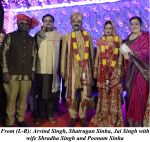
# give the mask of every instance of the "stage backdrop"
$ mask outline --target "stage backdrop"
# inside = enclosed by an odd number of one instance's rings
[[[103,32],[103,26],[105,21],[107,20],[111,20],[113,21],[116,28],[117,33],[124,39],[128,35],[130,31],[129,26],[129,19],[133,16],[139,16],[142,18],[143,22],[143,30],[150,30],[149,25],[150,15],[149,17],[150,12],[149,5],[149,0],[121,0],[117,2],[116,2],[96,4],[87,5],[75,6],[68,7],[54,8],[38,10],[26,11],[19,12],[5,11],[4,27],[7,32],[9,32],[13,31],[17,29],[16,20],[16,15],[19,13],[23,13],[28,15],[32,17],[33,16],[39,19],[40,23],[38,27],[34,29],[29,33],[33,36],[34,36],[37,31],[40,30],[42,22],[41,23],[42,16],[48,13],[53,15],[55,18],[55,25],[59,31],[63,34],[65,34],[71,31],[70,18],[71,14],[74,12],[78,12],[82,13],[84,17],[83,24],[83,28],[89,32],[93,38],[93,40],[96,47],[96,40],[102,36]]]
[[[1,1],[3,0],[0,0],[0,30],[4,29],[3,28],[4,15],[4,11]]]

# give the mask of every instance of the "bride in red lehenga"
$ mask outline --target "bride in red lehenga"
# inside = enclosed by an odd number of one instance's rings
[[[122,118],[121,99],[122,90],[121,77],[122,57],[122,55],[120,55],[119,49],[121,42],[121,38],[117,35],[116,35],[113,23],[110,21],[106,21],[104,27],[104,34],[100,40],[98,40],[97,54],[96,56],[94,70],[94,76],[97,80],[97,84],[99,91],[99,95],[96,112],[95,116],[91,120],[94,125],[94,126],[103,127],[119,127],[124,126],[123,117]]]

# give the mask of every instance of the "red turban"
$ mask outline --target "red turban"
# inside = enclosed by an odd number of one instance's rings
[[[20,20],[24,20],[28,22],[31,29],[35,27],[39,24],[38,20],[33,17],[31,19],[29,16],[22,14],[18,14],[17,17],[17,22],[18,24]]]

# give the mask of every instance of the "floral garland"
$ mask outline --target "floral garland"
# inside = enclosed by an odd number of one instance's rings
[[[100,71],[101,69],[100,78],[100,82],[102,82],[106,80],[107,79],[109,79],[113,70],[116,66],[118,57],[119,49],[119,38],[118,36],[114,36],[113,39],[115,48],[114,46],[114,48],[109,46],[110,45],[106,44],[106,37],[104,36],[103,35],[102,39],[101,39],[104,44],[102,44],[98,45],[100,46],[100,59],[101,57],[100,61],[101,59],[100,63],[101,61],[100,66],[101,64]]]
[[[71,43],[75,57],[75,58],[78,63],[82,68],[84,71],[89,57],[88,50],[89,52],[89,36],[87,32],[86,31],[82,31],[82,35],[84,40],[84,45],[85,43],[84,48],[84,57],[82,61],[81,58],[79,54],[77,43],[76,36],[75,32],[72,32],[71,35]]]

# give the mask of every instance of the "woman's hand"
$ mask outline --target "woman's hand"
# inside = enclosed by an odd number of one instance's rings
[[[128,60],[130,56],[129,55],[131,51],[131,50],[125,43],[121,45],[120,50],[120,51],[123,56],[125,60]]]

